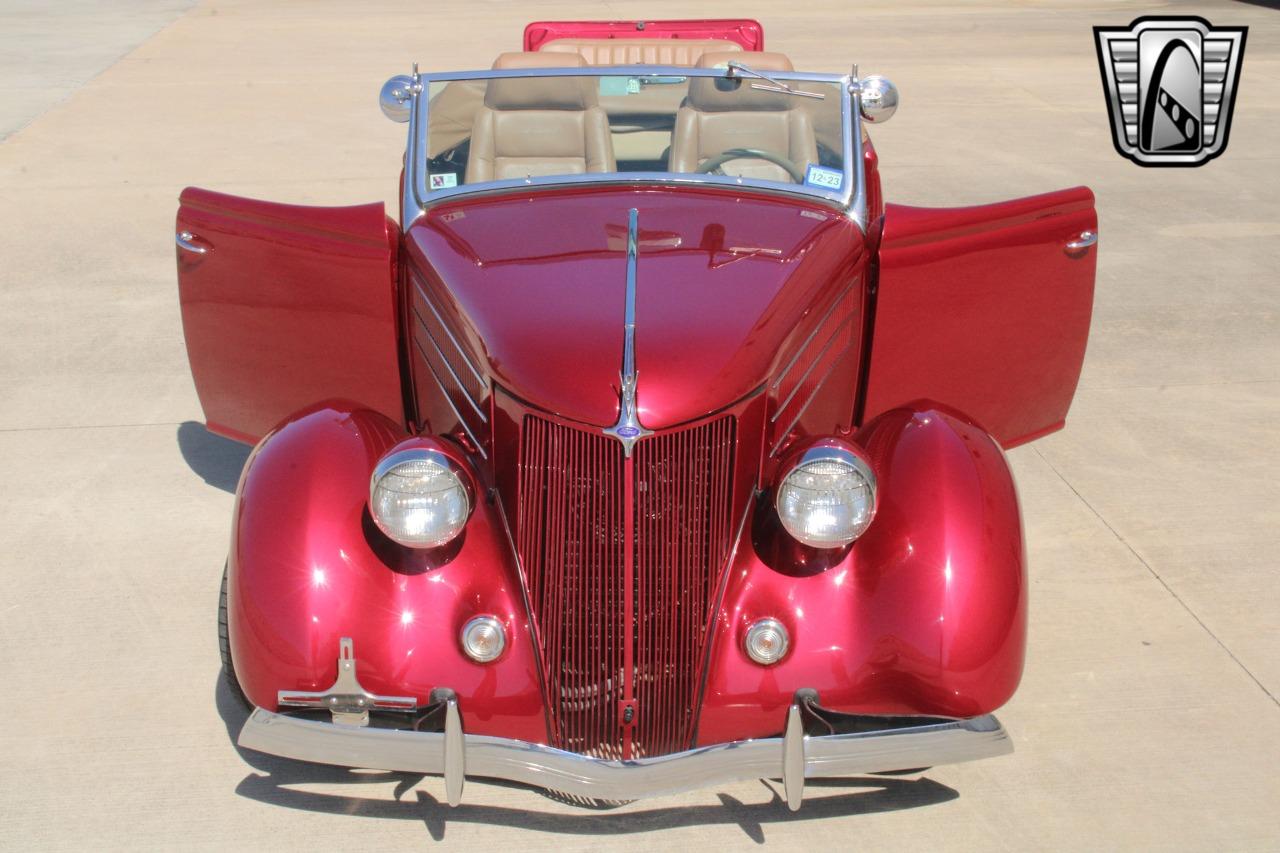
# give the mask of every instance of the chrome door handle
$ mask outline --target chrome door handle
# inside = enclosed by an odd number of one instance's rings
[[[180,249],[197,254],[204,254],[208,251],[207,247],[199,245],[193,241],[196,239],[195,235],[191,232],[183,230],[175,235],[176,244]]]
[[[1084,231],[1079,234],[1078,238],[1067,243],[1065,247],[1067,251],[1076,251],[1088,248],[1096,244],[1098,240],[1098,234],[1093,231]]]

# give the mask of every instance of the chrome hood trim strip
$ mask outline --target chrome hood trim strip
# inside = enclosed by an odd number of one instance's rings
[[[638,209],[631,208],[628,215],[628,228],[626,248],[626,293],[625,297],[623,362],[620,377],[620,395],[619,420],[613,427],[602,430],[605,434],[617,439],[622,443],[625,457],[630,457],[636,442],[653,432],[642,425],[639,419],[636,397],[636,389],[638,374],[635,363],[635,348],[638,226]]]

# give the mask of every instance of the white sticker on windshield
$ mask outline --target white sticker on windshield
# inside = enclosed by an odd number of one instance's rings
[[[457,175],[454,173],[438,173],[429,175],[429,181],[430,189],[436,189],[453,188],[457,186]]]
[[[807,168],[805,180],[805,185],[835,190],[841,190],[843,182],[843,175],[841,171],[811,164]]]

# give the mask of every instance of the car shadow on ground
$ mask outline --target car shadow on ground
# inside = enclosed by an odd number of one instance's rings
[[[254,769],[235,787],[238,795],[267,804],[313,812],[421,822],[435,841],[443,840],[449,823],[494,825],[567,835],[623,836],[679,827],[737,825],[754,843],[765,844],[765,825],[910,809],[937,804],[958,798],[958,791],[926,777],[900,778],[878,775],[836,780],[811,780],[806,783],[806,798],[799,812],[790,812],[782,799],[780,782],[760,780],[772,796],[767,803],[744,803],[728,794],[718,793],[720,805],[646,808],[643,801],[613,809],[583,809],[581,813],[547,812],[504,806],[467,804],[465,791],[462,804],[452,808],[417,786],[425,777],[420,774],[377,771],[360,771],[284,759],[240,748],[235,742],[248,712],[232,693],[219,672],[214,699],[230,740],[242,759]],[[393,799],[360,796],[361,786],[394,784]],[[296,785],[348,785],[350,793],[336,794],[299,790]],[[498,780],[468,781],[467,785],[524,787]],[[562,803],[564,799],[548,792],[548,798]]]
[[[178,447],[187,465],[210,485],[227,492],[234,493],[241,473],[252,449],[250,446],[210,433],[202,424],[187,421],[179,425],[176,436]]]

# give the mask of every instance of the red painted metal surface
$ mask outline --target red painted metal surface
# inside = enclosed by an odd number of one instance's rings
[[[545,42],[565,38],[589,39],[636,38],[685,39],[719,39],[737,42],[744,50],[759,51],[764,49],[763,27],[756,21],[749,19],[702,19],[697,20],[631,21],[541,21],[528,24],[524,30],[523,47],[524,51],[537,51]]]
[[[1025,639],[1025,578],[1018,501],[1000,446],[1061,423],[1078,375],[1092,292],[1093,254],[1065,255],[1064,242],[1097,224],[1087,189],[953,212],[888,207],[876,304],[868,305],[866,242],[851,220],[816,204],[718,188],[586,187],[463,199],[436,205],[405,235],[405,289],[396,305],[386,220],[374,206],[342,211],[290,208],[187,191],[178,224],[209,236],[214,253],[182,261],[183,308],[193,366],[211,422],[249,438],[269,428],[268,411],[344,395],[359,402],[321,404],[289,419],[256,449],[238,495],[230,568],[231,640],[240,679],[253,702],[274,709],[276,690],[320,690],[332,683],[339,636],[353,636],[365,688],[424,699],[435,686],[457,691],[467,732],[519,738],[608,757],[656,755],[700,744],[776,734],[795,689],[816,688],[826,706],[853,712],[969,716],[998,708],[1019,683]],[[481,500],[459,541],[438,551],[408,551],[384,539],[366,515],[367,479],[378,459],[406,436],[395,345],[397,310],[419,427],[452,438],[429,438],[473,472]],[[782,457],[811,438],[852,434],[879,477],[879,515],[863,538],[843,552],[821,554],[784,543],[766,492]],[[655,431],[626,462],[619,443],[598,431],[616,421],[625,281],[626,216],[639,208],[637,340],[641,421]],[[495,613],[509,629],[508,651],[493,665],[474,664],[458,648],[460,626],[479,613]],[[792,635],[791,653],[775,667],[758,667],[741,650],[746,625],[763,615],[781,619]],[[866,368],[865,426],[854,432],[857,376]],[[273,299],[253,289],[263,268],[283,277]]]
[[[405,421],[398,358],[396,267],[398,237],[396,226],[386,218],[381,203],[345,208],[302,207],[250,200],[188,187],[182,194],[176,228],[191,233],[204,255],[177,249],[179,291],[190,366],[210,430],[251,444],[287,416],[332,396],[352,399],[399,422]]]
[[[663,429],[705,417],[755,392],[804,340],[818,311],[848,287],[861,291],[867,257],[860,232],[848,218],[822,205],[713,188],[593,188],[537,191],[447,202],[433,207],[406,237],[407,262],[420,271],[442,314],[485,360],[484,371],[513,395],[569,420],[606,427],[616,422],[625,288],[625,237],[628,208],[639,209],[639,240],[636,353],[639,377],[637,394],[641,420],[649,429]],[[852,419],[853,372],[832,385],[833,395],[801,429],[829,430]]]
[[[697,736],[698,745],[777,734],[796,689],[818,689],[823,705],[849,713],[914,714],[966,717],[994,710],[1010,698],[1020,679],[1025,644],[1026,588],[1023,541],[1016,492],[1000,447],[985,431],[953,412],[900,409],[883,414],[856,434],[879,479],[878,513],[870,528],[835,566],[767,565],[758,555],[773,550],[765,542],[740,541],[720,610]],[[781,620],[791,635],[791,650],[781,663],[765,668],[748,660],[741,645],[748,624],[765,616]],[[771,493],[755,507],[755,513],[771,513]],[[781,535],[775,526],[753,525],[765,535]]]
[[[401,548],[383,537],[367,516],[368,479],[380,456],[407,438],[399,425],[382,416],[345,403],[329,403],[294,418],[267,437],[252,455],[238,493],[229,563],[229,628],[236,673],[249,699],[262,708],[275,709],[277,690],[324,690],[335,681],[339,638],[353,637],[360,682],[373,693],[413,696],[425,704],[433,688],[449,687],[458,693],[466,731],[545,742],[546,722],[535,652],[518,572],[499,507],[480,500],[461,538],[441,549],[423,551]],[[507,629],[508,645],[501,658],[490,664],[475,664],[460,650],[459,635],[468,618],[482,614],[496,615]],[[415,439],[445,451],[475,471],[451,441]],[[483,480],[475,493],[485,494]]]
[[[628,460],[617,441],[598,432],[529,415],[524,418],[520,472],[519,547],[544,652],[545,678],[556,746],[617,759],[662,754],[685,748],[691,736],[705,650],[706,629],[732,539],[735,417],[731,415],[641,440]]]
[[[912,401],[930,400],[964,411],[1009,447],[1062,426],[1080,375],[1092,309],[1096,248],[1071,253],[1064,246],[1098,225],[1091,192],[1084,187],[980,207],[936,209],[888,205],[879,252],[879,273],[866,393],[865,419]]]
[[[878,168],[878,156],[870,137],[864,137],[863,145],[864,155],[864,179],[866,187],[867,223],[872,224],[884,214],[884,204],[881,178]]]

